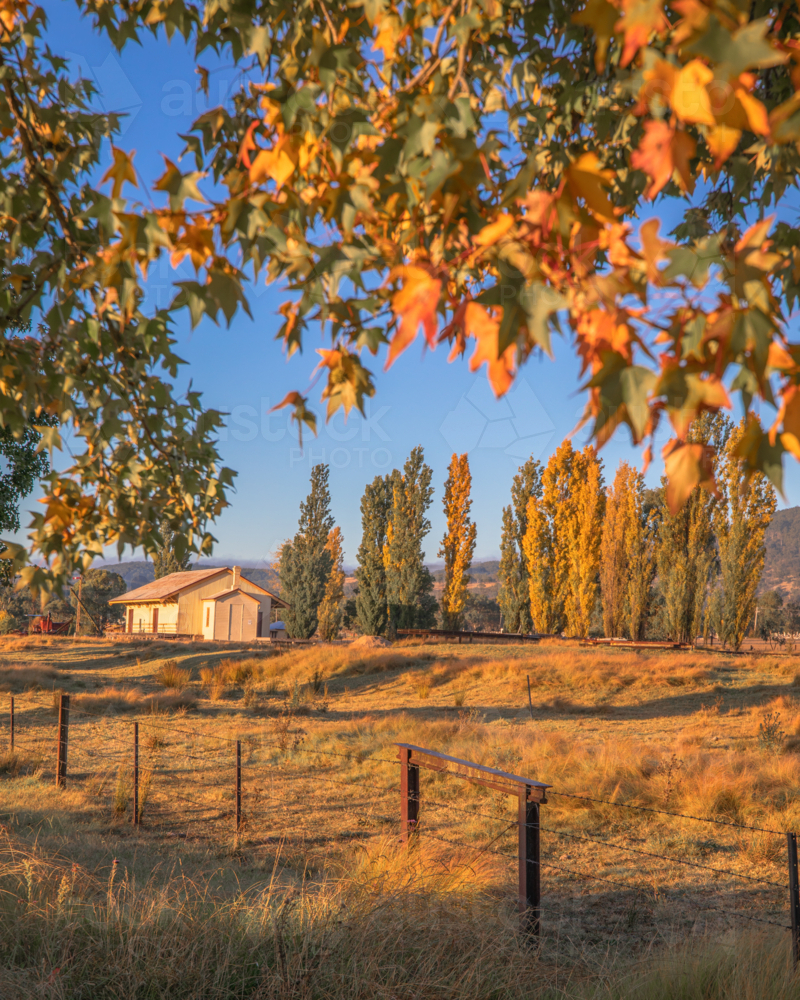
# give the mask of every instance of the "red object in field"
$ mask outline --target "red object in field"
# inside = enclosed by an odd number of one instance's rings
[[[49,612],[47,615],[35,615],[30,617],[34,619],[31,624],[31,631],[46,634],[65,634],[68,630],[70,622],[54,622]]]

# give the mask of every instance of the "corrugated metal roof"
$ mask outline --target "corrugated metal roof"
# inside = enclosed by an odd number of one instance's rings
[[[109,603],[129,604],[133,603],[163,600],[176,594],[190,586],[219,574],[231,572],[225,567],[216,567],[211,569],[187,571],[170,574],[111,600]]]

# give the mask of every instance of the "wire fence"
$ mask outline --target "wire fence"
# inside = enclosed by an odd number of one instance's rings
[[[623,936],[635,944],[667,930],[694,929],[701,923],[720,930],[752,924],[788,931],[797,961],[800,904],[793,836],[776,829],[548,788],[536,823],[522,822],[515,811],[513,775],[493,777],[493,792],[464,788],[465,771],[446,766],[426,775],[422,790],[411,790],[416,817],[409,846],[438,845],[449,862],[467,865],[511,899],[515,868],[534,866],[541,891],[535,925],[542,928],[542,940],[572,941],[583,954],[587,945]],[[299,720],[287,716],[259,736],[205,731],[179,720],[155,716],[136,719],[97,713],[61,701],[59,718],[54,705],[32,694],[25,697],[24,712],[1,713],[0,739],[14,744],[4,770],[13,775],[15,759],[44,778],[62,775],[65,788],[84,792],[91,807],[119,823],[131,822],[146,835],[176,836],[213,845],[230,844],[255,856],[273,854],[276,843],[300,850],[341,850],[372,839],[403,840],[401,757],[361,746],[335,748],[303,746]],[[670,820],[646,841],[637,826],[604,822],[605,811]],[[578,810],[547,817],[548,802],[562,798],[573,800]],[[520,853],[529,829],[536,835],[536,857]],[[687,827],[714,831],[714,840],[687,831]],[[752,842],[753,834],[771,839],[768,849]],[[662,851],[651,843],[654,836],[666,844]]]

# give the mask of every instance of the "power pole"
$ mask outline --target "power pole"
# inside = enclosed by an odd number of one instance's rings
[[[78,600],[76,613],[75,636],[76,639],[80,632],[81,603],[82,583],[82,574],[78,581]]]

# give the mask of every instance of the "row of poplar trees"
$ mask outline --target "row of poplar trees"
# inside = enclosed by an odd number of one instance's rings
[[[412,450],[403,468],[375,478],[366,488],[361,501],[362,539],[358,550],[356,624],[363,635],[395,635],[397,628],[427,628],[435,626],[440,612],[445,629],[460,627],[476,540],[476,526],[471,520],[471,476],[466,455],[453,455],[443,497],[447,528],[439,552],[445,562],[445,584],[440,606],[433,594],[434,578],[424,563],[423,543],[431,527],[427,514],[433,499],[432,474],[420,445]],[[327,641],[336,637],[343,622],[344,575],[341,532],[330,513],[329,466],[320,463],[311,470],[311,492],[301,505],[297,534],[283,545],[277,562],[282,596],[289,606],[284,615],[289,636],[306,639],[317,633]]]
[[[361,502],[362,538],[358,551],[356,610],[356,624],[362,634],[394,636],[398,628],[430,628],[436,625],[439,611],[445,628],[458,629],[466,599],[470,567],[475,548],[476,526],[470,519],[471,497],[471,476],[466,455],[453,455],[445,485],[444,508],[447,519],[447,529],[438,553],[445,560],[445,585],[440,606],[433,594],[434,578],[424,563],[423,542],[431,527],[427,514],[433,499],[432,470],[425,462],[422,446],[417,446],[411,452],[403,468],[375,478],[366,488]]]
[[[566,440],[544,466],[530,458],[512,481],[511,504],[503,509],[499,601],[506,631],[584,636],[601,629],[606,636],[642,639],[651,634],[686,642],[714,633],[727,645],[739,649],[752,619],[764,561],[764,537],[776,507],[775,491],[763,475],[745,476],[736,452],[747,430],[721,415],[704,416],[694,423],[688,438],[691,442],[716,448],[715,473],[718,496],[697,486],[681,509],[672,514],[667,503],[664,480],[660,489],[646,490],[642,474],[622,461],[611,486],[605,487],[601,463],[591,447],[579,452]]]

